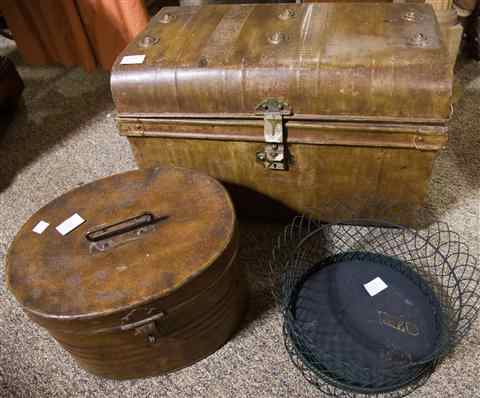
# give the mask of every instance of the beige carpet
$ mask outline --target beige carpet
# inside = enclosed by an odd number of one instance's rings
[[[321,396],[316,389],[307,384],[290,362],[283,346],[277,312],[272,306],[265,285],[264,258],[270,253],[270,242],[279,230],[279,226],[243,223],[241,261],[248,272],[252,291],[250,311],[241,331],[224,347],[212,356],[189,368],[171,375],[144,380],[118,382],[99,379],[86,373],[42,330],[29,321],[4,286],[3,265],[0,269],[0,397],[304,397]],[[14,47],[7,40],[0,40],[0,55],[9,54],[16,63],[25,82],[24,102],[7,131],[0,138],[0,259],[2,264],[9,245],[20,226],[35,211],[59,195],[74,187],[114,173],[136,168],[126,140],[117,135],[107,74],[100,72],[88,75],[77,69],[23,66]],[[478,251],[480,187],[480,67],[472,62],[460,66],[457,76],[461,96],[455,110],[448,149],[438,157],[430,189],[429,203],[440,219],[446,220],[467,237],[472,246]],[[425,387],[414,393],[411,397],[480,397],[480,336],[477,324],[473,333],[437,371]]]

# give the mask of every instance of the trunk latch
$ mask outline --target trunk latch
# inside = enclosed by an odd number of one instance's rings
[[[264,151],[257,152],[256,157],[258,161],[263,162],[265,168],[276,170],[286,170],[288,167],[288,151],[286,147],[285,130],[283,116],[291,114],[291,110],[286,102],[275,99],[266,99],[256,106],[256,113],[264,116],[264,132],[265,146]]]

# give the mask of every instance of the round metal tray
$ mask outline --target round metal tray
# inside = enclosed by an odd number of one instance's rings
[[[439,302],[429,285],[409,266],[396,258],[365,252],[349,252],[329,257],[313,266],[297,283],[290,298],[290,310],[292,322],[287,331],[303,360],[318,374],[327,381],[345,389],[365,393],[377,393],[395,390],[415,381],[435,366],[433,359],[443,335],[442,311]],[[365,285],[379,277],[385,285],[383,290],[373,295],[369,294]]]

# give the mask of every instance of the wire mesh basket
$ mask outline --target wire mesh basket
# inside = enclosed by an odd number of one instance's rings
[[[285,345],[292,361],[308,380],[327,395],[347,398],[363,396],[402,397],[424,384],[440,361],[452,350],[467,333],[478,314],[480,297],[478,289],[480,275],[475,258],[456,233],[443,223],[434,223],[421,231],[392,224],[361,220],[331,223],[323,223],[307,217],[297,217],[285,230],[274,248],[270,265],[275,279],[275,294],[282,310]]]

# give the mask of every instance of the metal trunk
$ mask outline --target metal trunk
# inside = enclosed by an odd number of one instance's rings
[[[369,197],[381,202],[402,204],[406,214],[423,203],[434,157],[447,141],[447,122],[451,112],[452,72],[432,7],[425,4],[364,4],[325,3],[319,4],[220,5],[197,7],[166,8],[153,18],[146,30],[124,50],[113,67],[111,80],[113,97],[117,108],[120,133],[128,137],[139,165],[145,167],[157,164],[173,164],[202,170],[228,184],[237,206],[251,214],[267,215],[273,204],[301,212],[314,207],[322,214],[321,203],[340,201],[354,208],[359,204],[352,197]]]

